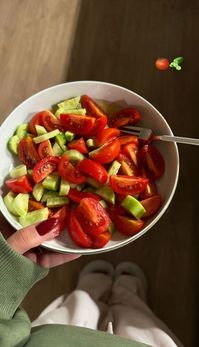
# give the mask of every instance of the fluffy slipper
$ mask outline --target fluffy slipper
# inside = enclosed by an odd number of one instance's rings
[[[112,264],[110,262],[102,260],[97,260],[92,262],[91,262],[86,265],[81,272],[80,271],[79,278],[80,278],[84,276],[89,273],[96,273],[98,272],[103,273],[111,277],[112,279],[114,276],[114,268]]]

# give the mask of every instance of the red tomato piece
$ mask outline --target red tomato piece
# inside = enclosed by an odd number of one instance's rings
[[[38,183],[42,181],[45,178],[51,173],[56,170],[60,159],[58,158],[60,157],[50,156],[48,157],[46,157],[39,161],[34,167],[32,176],[35,182]]]
[[[94,161],[95,160],[87,159],[83,159],[77,166],[78,170],[79,170],[84,174],[88,175],[96,180],[100,183],[102,184],[106,182],[108,178],[108,176],[107,172],[103,166],[99,163]]]
[[[47,140],[42,142],[41,142],[38,147],[38,153],[41,159],[42,159],[48,156],[52,156],[53,155],[51,143],[49,140]]]
[[[95,123],[95,118],[87,116],[83,116],[74,114],[60,114],[60,120],[61,126],[64,130],[64,131],[68,130],[78,135],[85,135],[89,133],[93,128]]]
[[[157,179],[161,177],[163,174],[165,170],[165,165],[164,160],[161,154],[157,148],[151,145],[146,145],[142,147],[139,154],[141,158],[141,159],[146,166],[150,174],[153,179]]]
[[[169,67],[170,62],[169,61],[167,58],[159,58],[155,61],[155,65],[158,70],[167,70]]]
[[[58,224],[59,228],[59,234],[66,228],[67,224],[67,220],[69,212],[69,209],[67,205],[64,205],[64,206],[58,209],[58,211],[57,211],[53,214],[52,218],[58,218],[59,222]]]
[[[137,123],[141,118],[141,116],[138,110],[132,107],[127,107],[129,108],[125,108],[119,111],[111,117],[110,124],[111,127],[118,128],[128,124],[130,124],[132,125]]]
[[[21,161],[30,168],[33,168],[37,163],[40,159],[36,149],[36,147],[33,140],[31,136],[27,136],[20,141],[18,145],[18,153],[20,161]]]
[[[128,157],[122,153],[121,152],[117,158],[116,158],[121,164],[121,169],[124,175],[131,176],[139,176],[138,172],[138,168],[137,167],[134,163],[130,161]]]
[[[126,145],[132,143],[133,143],[138,146],[138,137],[133,135],[124,135],[119,137],[120,144],[121,146]]]
[[[111,142],[103,146],[98,149],[91,152],[90,152],[89,156],[90,154],[91,159],[95,160],[100,163],[102,164],[106,164],[111,162],[119,155],[121,147],[120,148],[120,143],[118,139],[116,139]]]
[[[114,192],[115,192],[122,195],[135,195],[139,194],[143,191],[144,191],[149,180],[141,177],[136,177],[121,175],[112,175],[114,176],[110,176],[110,184]]]
[[[33,199],[29,199],[28,210],[28,211],[32,211],[44,208],[45,206],[41,203]]]
[[[42,110],[41,114],[43,125],[48,131],[52,131],[58,128],[60,128],[60,123],[59,119],[54,116],[53,113],[47,110],[43,111]]]
[[[82,227],[78,221],[75,215],[74,211],[73,211],[71,212],[70,212],[67,225],[68,229],[68,232],[72,239],[79,247],[86,248],[90,248],[93,242],[92,241],[90,237],[84,231]]]
[[[92,244],[91,248],[97,249],[102,248],[110,241],[111,237],[111,236],[110,232],[106,231],[106,232],[100,234],[95,237]]]
[[[102,116],[104,117],[97,118],[95,121],[95,123],[93,129],[89,132],[88,136],[94,136],[100,133],[104,130],[105,126],[106,126],[108,121],[106,116]]]
[[[81,153],[83,154],[87,154],[88,152],[88,150],[86,146],[85,142],[83,138],[79,138],[79,139],[73,141],[67,144],[68,148],[77,150]]]
[[[161,203],[161,197],[158,193],[157,195],[153,195],[153,196],[146,199],[140,201],[141,205],[142,204],[146,211],[144,215],[143,214],[143,218],[146,217],[148,217],[152,215],[158,211],[160,207]]]
[[[143,220],[139,220],[131,219],[125,216],[115,215],[113,217],[112,215],[112,220],[116,227],[118,231],[127,236],[131,236],[139,232],[143,226],[144,225],[144,221]]]
[[[120,135],[120,130],[115,128],[105,128],[107,129],[103,129],[96,137],[96,145],[100,147],[101,146],[112,140]]]
[[[96,201],[100,201],[101,199],[101,197],[96,194],[89,192],[85,192],[79,191],[76,189],[70,188],[70,190],[67,196],[70,197],[68,198],[75,202],[80,203],[83,198],[92,198],[96,200]]]
[[[32,191],[32,187],[26,175],[22,176],[17,178],[11,179],[5,181],[6,186],[13,192],[16,193],[30,193]]]
[[[65,153],[64,156],[63,154],[59,163],[58,168],[59,175],[67,181],[78,184],[80,184],[86,181],[86,177],[75,167],[69,162],[68,157]]]
[[[42,117],[42,112],[39,112],[35,114],[32,118],[29,123],[29,130],[33,135],[37,135],[37,131],[36,130],[35,125],[38,125],[43,126]]]
[[[81,98],[81,103],[82,107],[86,109],[88,113],[97,118],[100,117],[107,117],[106,113],[99,107],[95,101],[88,96],[87,95],[83,95]]]
[[[137,166],[138,166],[138,157],[137,159],[138,153],[138,147],[135,143],[131,143],[126,145],[122,148],[122,153],[126,155],[129,159],[130,158],[133,163]]]
[[[76,208],[75,213],[76,216],[79,222],[85,231],[87,233],[95,237],[97,235],[104,232],[109,228],[110,220],[108,215],[106,211],[101,205],[101,204],[94,199],[90,198],[85,198],[81,200],[80,205]]]

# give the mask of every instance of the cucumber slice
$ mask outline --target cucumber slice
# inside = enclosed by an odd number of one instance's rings
[[[92,187],[97,188],[100,186],[99,182],[98,182],[94,179],[91,177],[87,177],[86,182],[87,180],[87,184],[88,182]]]
[[[27,173],[27,169],[26,165],[22,164],[23,165],[18,165],[18,166],[13,168],[10,172],[10,176],[13,178],[14,178],[26,175]]]
[[[100,195],[103,199],[113,204],[115,204],[115,194],[111,188],[112,187],[106,186],[101,186],[96,190],[96,194]]]
[[[12,153],[17,154],[18,154],[17,147],[18,149],[18,145],[20,141],[19,137],[16,135],[13,136],[9,138],[11,139],[9,139],[7,144],[8,148]]]
[[[62,149],[58,144],[59,143],[55,142],[52,148],[53,155],[56,156],[61,156],[63,154],[63,150]]]
[[[33,172],[33,170],[32,169],[28,169],[27,172],[29,176],[32,176]]]
[[[95,143],[94,139],[91,138],[86,141],[86,145],[89,147],[95,147]]]
[[[69,159],[69,161],[73,162],[71,163],[76,163],[84,159],[85,158],[83,154],[76,150],[73,149],[69,150],[68,150],[64,152],[65,155],[66,153]]]
[[[59,193],[55,191],[46,190],[43,195],[41,201],[41,202],[45,202],[48,200],[46,199],[53,198],[59,197]]]
[[[43,221],[47,219],[48,219],[49,211],[47,207],[41,209],[29,212],[24,216],[19,217],[19,223],[24,227],[25,227],[34,223]]]
[[[121,165],[116,159],[112,164],[108,171],[108,175],[110,176],[111,175],[117,175],[118,172],[121,166]]]
[[[57,143],[61,148],[64,152],[66,149],[66,145],[65,147],[66,142],[66,138],[64,133],[60,132],[56,137],[55,139]]]
[[[58,108],[55,113],[55,115],[57,118],[61,115],[59,114],[73,114],[86,115],[86,109],[82,108],[78,109],[72,109]]]
[[[44,192],[44,188],[42,184],[43,183],[38,183],[34,185],[33,189],[32,194],[37,201],[40,201],[42,197]]]
[[[68,109],[76,109],[81,108],[80,98],[82,97],[78,96],[77,97],[71,98],[63,101],[57,104],[58,109],[59,108],[63,108],[67,110]]]
[[[108,207],[107,203],[103,200],[100,200],[99,202],[101,206],[105,209],[109,208]]]
[[[20,140],[27,136],[28,130],[28,124],[26,123],[19,125],[16,130],[15,135],[18,136],[18,137]]]
[[[65,134],[66,141],[70,142],[75,138],[75,134],[69,131],[66,131]]]
[[[84,189],[85,185],[85,183],[80,184],[76,185],[76,187],[75,187],[78,191],[82,191]]]
[[[143,216],[146,211],[141,203],[136,199],[133,196],[127,195],[127,197],[122,201],[121,206],[134,216],[135,218],[139,219]]]
[[[35,125],[35,128],[38,136],[39,136],[43,135],[47,133],[47,130],[45,129],[46,128],[40,125]]]
[[[15,195],[14,193],[10,191],[11,192],[8,192],[6,196],[3,199],[4,202],[7,208],[10,213],[16,216],[19,216],[13,205],[13,200],[14,202]]]
[[[14,198],[13,202],[13,206],[14,208],[17,212],[19,216],[23,216],[27,214],[28,210],[29,196],[29,194],[26,194],[20,193]]]
[[[88,187],[84,189],[83,188],[83,192],[88,192],[96,194],[96,189],[92,187]]]
[[[111,234],[115,234],[114,233],[116,230],[116,228],[112,221],[110,219],[110,222],[108,230]]]
[[[49,175],[43,180],[42,184],[45,189],[56,191],[58,190],[60,181],[60,177],[57,172],[55,172]]]
[[[70,184],[62,178],[61,181],[60,186],[59,195],[62,196],[68,195],[70,188]]]
[[[57,129],[54,130],[43,135],[38,136],[33,138],[33,141],[37,144],[52,138],[58,135],[61,132]]]
[[[56,197],[52,198],[48,198],[47,200],[47,204],[46,202],[47,207],[51,208],[55,207],[59,207],[69,203],[69,199],[66,197]]]

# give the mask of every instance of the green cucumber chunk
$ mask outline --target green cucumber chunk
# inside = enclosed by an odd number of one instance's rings
[[[76,109],[81,108],[80,98],[82,97],[79,96],[75,96],[77,97],[72,97],[74,98],[67,99],[57,104],[57,108],[63,108],[67,110],[68,109]]]
[[[99,182],[96,181],[98,180],[96,180],[91,177],[87,177],[86,181],[88,181],[86,182],[92,186],[92,187],[97,188],[100,186]]]
[[[70,142],[75,138],[75,134],[69,131],[66,131],[65,133],[65,137],[67,142]]]
[[[20,124],[17,128],[15,134],[20,140],[27,136],[28,130],[28,124],[26,123],[22,123],[24,124]]]
[[[35,128],[38,136],[42,136],[41,135],[47,134],[47,130],[45,129],[46,128],[40,125],[35,125]]]
[[[94,139],[90,138],[86,141],[86,145],[89,147],[95,147],[95,143]]]
[[[19,137],[16,135],[12,135],[14,136],[10,137],[7,144],[8,148],[12,153],[17,154],[18,154],[17,147],[18,149],[18,145],[20,141]]]
[[[114,161],[113,162],[108,171],[108,175],[110,176],[113,175],[117,175],[118,172],[121,166],[121,164],[116,160]]]
[[[62,149],[58,144],[56,141],[52,147],[52,152],[54,156],[59,156],[63,154],[63,150]]]
[[[48,200],[46,199],[53,198],[59,197],[59,193],[55,191],[47,190],[45,190],[43,195],[41,199],[41,202],[45,202]]]
[[[73,162],[71,163],[76,163],[84,159],[85,158],[83,154],[78,151],[74,149],[70,149],[72,150],[68,150],[64,152],[65,155],[66,153],[69,159],[69,161]]]
[[[101,186],[96,190],[96,194],[100,195],[103,199],[113,204],[115,204],[115,194],[111,188],[110,186]]]
[[[86,115],[86,109],[83,108],[79,109],[72,109],[58,108],[55,113],[55,115],[57,118],[61,115],[59,114],[73,114]]]
[[[110,222],[108,230],[111,234],[115,234],[114,233],[116,230],[116,228],[113,222],[110,220]]]
[[[61,179],[60,187],[59,191],[59,195],[61,196],[65,196],[68,195],[70,189],[70,185],[69,182],[68,182],[62,178]]]
[[[48,219],[49,211],[47,207],[41,209],[29,212],[24,216],[20,216],[19,219],[19,223],[24,227],[28,226],[34,223],[43,221]]]
[[[108,207],[107,203],[105,202],[107,201],[101,200],[99,202],[101,206],[105,209],[109,208]]]
[[[84,189],[85,185],[85,183],[81,183],[81,184],[76,185],[76,187],[75,187],[78,191],[82,191]],[[71,188],[72,188],[72,187],[71,186]]]
[[[27,169],[26,165],[22,164],[20,165],[19,165],[11,169],[10,174],[11,177],[14,178],[26,175],[27,173]]]
[[[10,213],[16,216],[19,216],[17,212],[14,207],[13,203],[15,196],[15,194],[14,193],[10,191],[10,193],[9,191],[3,199],[4,202],[7,208]]]
[[[130,213],[136,218],[139,219],[143,216],[146,211],[141,203],[135,198],[133,196],[127,195],[127,197],[122,201],[121,206]]]
[[[43,135],[38,136],[33,138],[33,141],[37,144],[50,139],[57,136],[60,132],[58,129],[56,129]]]
[[[66,149],[66,145],[65,147],[66,142],[66,138],[64,133],[60,132],[56,137],[55,139],[57,143],[61,148],[64,152]]]
[[[51,208],[55,207],[59,207],[69,203],[69,199],[66,197],[55,197],[51,198],[48,198],[46,203],[47,207]]]
[[[83,192],[87,192],[96,194],[96,189],[92,187],[88,187],[84,189],[83,188]]]
[[[14,208],[17,212],[19,216],[23,216],[27,214],[28,210],[29,196],[29,194],[20,193],[14,198],[13,202],[13,206]]]
[[[42,197],[44,192],[44,188],[42,184],[43,183],[38,183],[34,185],[33,189],[32,194],[37,201],[40,201]]]
[[[30,177],[31,175],[32,177],[33,171],[32,169],[28,169],[27,172],[27,173]]]
[[[56,172],[53,173],[49,175],[43,180],[42,184],[45,189],[56,191],[59,189],[60,177],[58,173]]]

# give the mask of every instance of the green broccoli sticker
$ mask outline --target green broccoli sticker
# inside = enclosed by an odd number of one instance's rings
[[[182,58],[184,57],[176,57],[170,64],[169,66],[172,68],[174,68],[178,71],[180,71],[182,68],[180,64],[182,63],[184,59]]]

